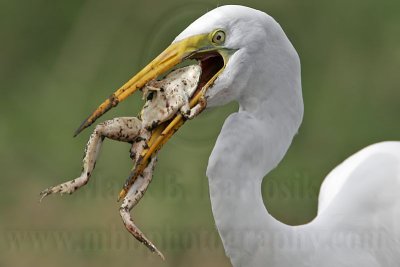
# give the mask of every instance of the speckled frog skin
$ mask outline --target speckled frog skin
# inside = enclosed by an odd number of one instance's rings
[[[143,95],[146,100],[140,114],[140,118],[134,117],[121,117],[112,119],[104,122],[97,125],[90,137],[86,147],[83,162],[82,172],[80,176],[72,180],[46,189],[41,192],[41,200],[45,197],[53,193],[70,194],[87,184],[95,166],[96,160],[101,147],[102,143],[105,138],[130,143],[132,146],[130,155],[134,163],[138,162],[142,151],[148,147],[148,142],[154,128],[164,122],[172,118],[175,114],[179,112],[186,118],[190,119],[197,115],[205,106],[204,102],[199,101],[192,109],[189,105],[189,100],[196,90],[201,74],[201,67],[197,65],[192,65],[174,70],[162,80],[153,80],[147,83],[142,89]],[[146,237],[134,223],[129,211],[137,204],[144,194],[152,179],[154,169],[157,155],[153,155],[150,159],[148,165],[130,188],[120,207],[120,215],[127,230],[137,239],[158,255],[163,258],[162,254]]]
[[[191,112],[189,104],[189,100],[195,91],[201,74],[201,67],[197,65],[191,65],[186,67],[178,69],[170,73],[163,79],[159,81],[155,80],[150,81],[143,89],[143,94],[146,99],[146,102],[141,112],[140,117],[141,118],[143,127],[147,129],[151,129],[163,122],[170,119],[179,111],[185,116],[190,116]]]

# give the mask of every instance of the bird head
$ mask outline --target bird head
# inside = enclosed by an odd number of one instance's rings
[[[159,55],[102,103],[81,125],[74,134],[78,134],[106,112],[117,105],[146,84],[147,82],[165,74],[181,63],[188,60],[197,60],[202,70],[196,93],[191,102],[192,106],[202,95],[207,99],[207,106],[223,105],[234,100],[253,103],[253,100],[268,96],[268,92],[259,90],[261,86],[277,91],[274,83],[281,82],[287,78],[281,75],[293,70],[296,75],[288,75],[288,77],[295,77],[299,83],[300,66],[297,54],[278,23],[271,17],[263,12],[243,6],[221,6],[207,13],[192,23]],[[155,144],[147,153],[147,158],[161,147],[183,123],[178,114],[169,126],[165,125],[155,133],[161,136]],[[266,78],[269,85],[265,86]]]
[[[240,98],[246,90],[245,86],[248,82],[249,73],[254,70],[255,63],[257,56],[268,57],[268,53],[274,55],[276,48],[280,49],[278,39],[286,37],[279,25],[273,18],[260,11],[242,6],[221,6],[207,13],[192,23],[180,34],[176,38],[171,45],[120,88],[108,97],[80,126],[74,134],[78,134],[106,112],[117,105],[146,84],[150,80],[154,79],[170,71],[177,65],[187,60],[197,60],[202,68],[202,73],[198,87],[207,96],[208,106],[221,105]],[[286,51],[293,51],[297,55],[293,48]]]
[[[147,82],[165,74],[181,63],[190,60],[197,60],[202,69],[202,71],[198,85],[198,91],[202,90],[203,95],[212,85],[215,85],[215,81],[223,72],[235,50],[225,45],[227,36],[226,34],[227,27],[218,27],[216,23],[214,27],[204,27],[200,30],[198,26],[202,21],[198,21],[191,25],[180,35],[159,55],[121,87],[112,94],[82,123],[75,133],[75,135],[79,134],[82,130],[89,126],[98,118],[106,112],[117,105],[139,89],[143,87]],[[191,28],[195,28],[197,30],[189,34]]]

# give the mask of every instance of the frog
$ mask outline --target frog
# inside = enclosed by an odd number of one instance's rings
[[[163,78],[158,80],[156,79],[151,80],[142,88],[143,96],[145,103],[137,117],[120,117],[105,121],[96,126],[87,143],[84,154],[81,175],[74,179],[48,188],[42,191],[40,201],[49,195],[55,193],[66,194],[71,194],[88,183],[96,164],[96,160],[103,142],[105,138],[118,141],[126,142],[131,144],[130,155],[134,165],[139,161],[143,150],[148,148],[148,143],[153,130],[162,123],[169,120],[179,113],[186,119],[191,119],[198,115],[204,108],[205,102],[201,101],[191,108],[189,104],[190,99],[197,89],[201,74],[201,67],[198,65],[190,65],[172,71]],[[143,196],[152,180],[154,170],[157,159],[157,153],[151,156],[147,166],[129,189],[120,206],[119,211],[125,228],[138,240],[163,259],[163,255],[156,247],[140,230],[135,224],[130,213],[132,209],[140,200]]]

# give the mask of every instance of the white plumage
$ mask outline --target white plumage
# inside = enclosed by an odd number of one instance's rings
[[[230,115],[226,120],[210,157],[207,170],[213,214],[226,252],[234,267],[245,266],[280,266],[284,267],[295,266],[331,267],[346,266],[400,266],[400,234],[399,230],[400,214],[400,142],[388,142],[372,145],[355,154],[332,171],[325,180],[320,191],[318,216],[309,224],[294,227],[283,224],[272,217],[264,206],[261,193],[261,183],[265,175],[278,165],[286,152],[299,128],[303,114],[299,57],[278,23],[263,12],[240,6],[222,6],[209,12],[194,22],[176,38],[175,42],[193,35],[210,32],[216,29],[223,29],[226,33],[225,47],[237,50],[230,58],[227,66],[207,93],[209,107],[236,101],[240,104],[239,111]]]

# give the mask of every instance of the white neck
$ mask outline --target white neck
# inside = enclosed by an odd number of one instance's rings
[[[226,251],[234,266],[252,266],[249,262],[243,263],[239,260],[246,254],[260,254],[255,251],[262,250],[270,257],[279,257],[280,253],[268,242],[261,246],[257,241],[263,235],[262,240],[268,240],[268,236],[280,231],[288,233],[287,226],[279,222],[268,213],[264,205],[261,193],[261,184],[265,175],[278,165],[289,147],[302,119],[303,105],[301,93],[300,71],[298,66],[291,80],[278,71],[272,74],[274,78],[268,81],[262,80],[253,80],[249,88],[255,88],[239,97],[238,102],[240,107],[238,112],[230,115],[225,122],[209,160],[207,175],[209,179],[210,195],[214,218]],[[268,86],[264,91],[258,89]],[[275,87],[279,84],[280,88]]]

